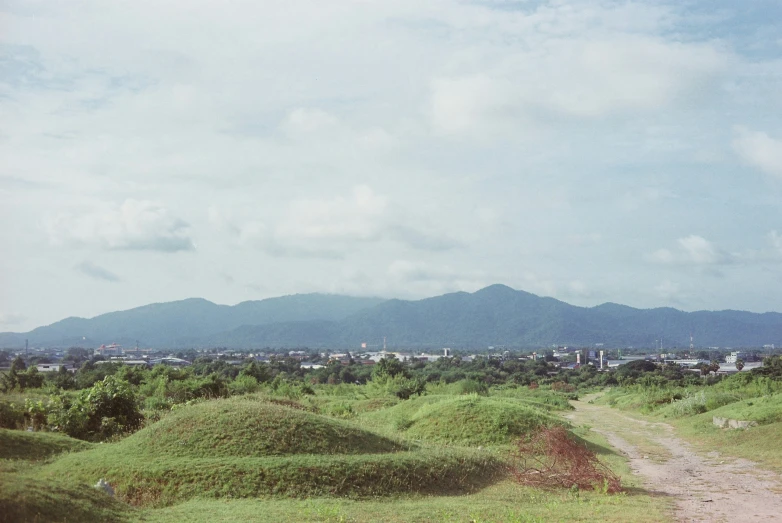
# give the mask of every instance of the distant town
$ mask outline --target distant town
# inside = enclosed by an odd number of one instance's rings
[[[585,365],[592,365],[598,370],[607,370],[632,361],[643,360],[664,364],[674,364],[695,371],[704,365],[718,363],[717,374],[729,374],[762,366],[762,358],[782,353],[775,345],[739,350],[718,347],[696,348],[664,352],[632,348],[604,348],[599,344],[591,348],[562,346],[532,350],[514,350],[491,346],[474,351],[443,348],[438,351],[421,352],[408,349],[396,349],[383,346],[374,350],[365,343],[360,343],[355,351],[326,351],[308,348],[251,350],[232,350],[221,348],[180,350],[175,351],[137,347],[124,347],[116,342],[93,348],[75,347],[67,348],[28,347],[24,349],[0,349],[0,370],[8,369],[12,360],[20,356],[28,365],[35,365],[39,372],[77,371],[79,362],[89,361],[95,365],[114,364],[145,367],[160,365],[186,367],[199,360],[219,361],[239,367],[251,361],[267,363],[273,360],[286,360],[303,370],[323,368],[331,363],[338,363],[342,365],[357,364],[371,366],[385,358],[394,358],[410,364],[432,362],[444,358],[457,358],[465,363],[479,359],[528,361],[542,359],[553,368],[577,369]]]

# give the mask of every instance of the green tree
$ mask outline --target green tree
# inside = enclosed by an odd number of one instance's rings
[[[745,366],[745,364],[743,360],[739,358],[740,359],[737,359],[735,363],[736,369],[740,372]]]
[[[397,359],[394,355],[388,355],[377,362],[373,369],[372,376],[372,380],[380,381],[400,375],[405,376],[405,369],[403,363]]]

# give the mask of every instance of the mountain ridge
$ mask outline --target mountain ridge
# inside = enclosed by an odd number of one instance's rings
[[[176,348],[195,347],[221,347],[244,348],[282,347],[357,348],[363,342],[379,343],[385,337],[398,347],[433,347],[474,348],[483,346],[540,347],[555,345],[591,345],[656,347],[659,339],[669,340],[668,347],[677,344],[688,347],[690,334],[703,346],[757,347],[769,343],[782,344],[782,314],[775,312],[756,313],[732,310],[687,312],[668,307],[641,309],[610,302],[590,307],[580,307],[549,297],[540,297],[499,283],[470,293],[461,291],[417,300],[362,298],[331,294],[300,294],[242,302],[232,306],[218,304],[198,298],[151,304],[123,311],[109,312],[89,319],[72,317],[23,333],[0,333],[0,347],[19,347],[27,337],[33,345],[65,346],[76,344],[92,346],[113,342],[128,344],[138,340],[143,346]]]

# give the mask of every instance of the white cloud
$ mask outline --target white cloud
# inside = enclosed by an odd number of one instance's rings
[[[720,50],[707,44],[672,43],[653,36],[614,33],[590,39],[575,37],[551,37],[528,43],[530,49],[521,53],[496,47],[486,51],[480,72],[444,75],[436,78],[432,84],[431,119],[436,130],[447,134],[468,133],[472,136],[488,133],[518,131],[520,125],[535,128],[561,118],[593,119],[662,109],[680,100],[695,101],[694,95],[705,82],[724,69],[729,59]],[[476,65],[470,62],[467,68],[475,69]]]
[[[744,161],[753,166],[771,175],[782,177],[782,140],[775,139],[763,132],[753,131],[741,126],[734,127],[734,138],[732,144],[734,151],[741,156]]]
[[[100,204],[98,209],[79,213],[63,213],[46,220],[44,224],[53,245],[92,245],[108,250],[127,250],[173,252],[191,250],[195,248],[189,233],[189,225],[182,220],[171,215],[168,210],[155,202],[127,199],[120,205]]]
[[[677,239],[677,247],[673,250],[663,248],[656,251],[650,257],[652,261],[662,264],[688,265],[697,266],[727,264],[736,261],[739,257],[736,255],[728,253],[722,250],[709,240],[697,235],[692,235]]]
[[[664,280],[654,288],[655,294],[661,299],[667,302],[674,303],[680,303],[682,298],[682,291],[681,286],[679,283],[668,280]]]
[[[355,253],[363,245],[391,242],[422,251],[441,251],[455,248],[461,244],[448,236],[411,221],[390,204],[385,197],[377,193],[366,184],[353,187],[348,197],[338,196],[331,198],[302,198],[291,201],[286,212],[280,216],[267,222],[226,216],[213,206],[209,210],[209,218],[213,225],[232,234],[241,245],[259,248],[274,256],[291,257],[339,259]]]
[[[677,242],[680,246],[685,254],[686,259],[696,264],[712,264],[724,262],[727,257],[717,249],[713,243],[700,236],[695,235],[691,235],[684,238],[680,238]]]

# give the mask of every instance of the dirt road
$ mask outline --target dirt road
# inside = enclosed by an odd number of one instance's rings
[[[673,502],[675,509],[673,520],[683,522],[731,522],[782,521],[782,483],[779,475],[758,469],[754,463],[745,460],[728,458],[715,451],[704,453],[676,436],[671,425],[630,418],[613,408],[586,403],[591,397],[586,397],[581,401],[573,402],[576,411],[566,416],[577,425],[585,424],[604,436],[614,448],[628,457],[632,471],[641,477],[647,489]]]

